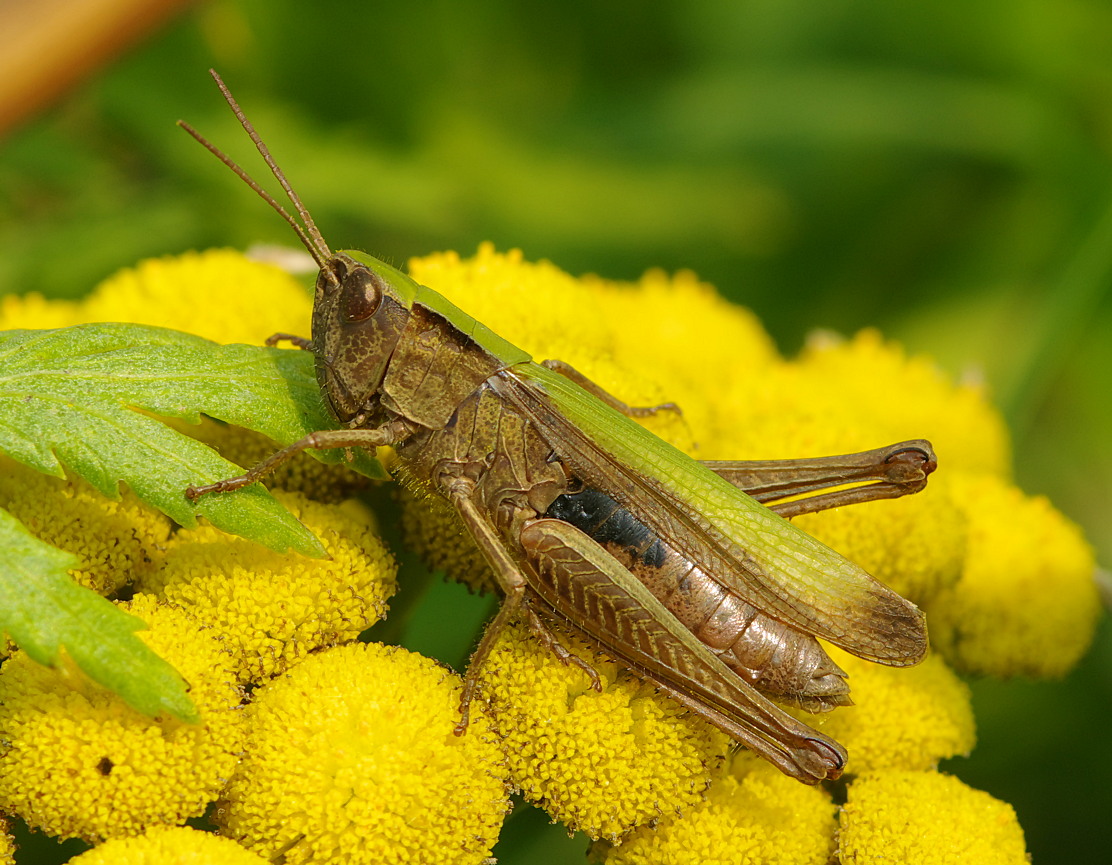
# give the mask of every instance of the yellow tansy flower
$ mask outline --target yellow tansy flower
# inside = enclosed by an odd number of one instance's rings
[[[1,815],[0,818],[0,865],[15,865],[14,855],[16,850],[14,840],[8,832],[8,824]]]
[[[941,654],[961,670],[1058,675],[1087,647],[1097,614],[1090,553],[1079,533],[1042,499],[1028,499],[1008,484],[1009,442],[1002,420],[977,386],[953,384],[931,364],[868,330],[846,341],[819,335],[796,360],[782,360],[754,315],[727,303],[690,274],[649,273],[635,284],[580,277],[483,245],[471,259],[447,252],[411,261],[411,274],[538,358],[561,359],[634,406],[677,401],[685,413],[661,412],[644,424],[698,458],[752,459],[845,453],[915,437],[932,439],[942,467],[924,495],[802,517],[798,523],[923,606]],[[351,640],[384,610],[394,574],[358,505],[325,506],[285,496],[330,549],[331,563],[281,557],[209,529],[135,542],[148,555],[104,556],[113,575],[140,570],[143,589],[182,604],[237,656],[242,682],[285,673],[256,691],[250,748],[225,797],[223,827],[268,860],[283,855],[286,862],[479,862],[490,853],[506,806],[501,753],[483,707],[475,703],[469,733],[457,739],[458,680],[429,661],[400,650],[352,644],[304,657],[322,646]],[[607,842],[593,848],[607,862],[825,862],[831,853],[832,804],[825,790],[801,785],[746,754],[708,788],[729,744],[723,734],[572,638],[565,644],[599,671],[605,688],[596,695],[582,671],[561,665],[519,626],[504,633],[484,672],[484,687],[507,743],[513,783],[555,817]],[[237,745],[230,721],[217,731],[236,694],[209,637],[184,650],[156,647],[187,675],[207,725],[197,729],[134,717],[73,670],[34,672],[20,655],[0,670],[1,808],[19,799],[47,831],[87,837],[129,835],[197,813],[229,771]],[[938,656],[911,670],[885,668],[840,655],[858,706],[804,719],[848,747],[852,780],[842,818],[840,861],[1023,861],[1022,835],[1008,806],[926,768],[973,745],[973,724],[966,690]],[[107,281],[85,302],[46,303],[34,297],[0,300],[0,327],[52,327],[92,320],[141,321],[189,330],[219,341],[260,342],[275,330],[307,335],[311,301],[297,280],[226,250],[141,263]],[[447,505],[406,493],[406,534],[429,560],[477,586],[491,585],[486,566]],[[276,478],[277,484],[330,502],[341,496],[336,477],[314,462]],[[244,432],[208,423],[200,432],[243,464],[263,456],[268,445]],[[205,730],[190,772],[175,748],[195,729]],[[203,701],[215,674],[224,688],[223,715]],[[85,719],[92,734],[73,735],[74,719]],[[49,784],[72,770],[81,783]],[[154,611],[184,627],[184,613]],[[113,524],[104,538],[128,531]],[[92,538],[74,546],[100,549]]]
[[[269,860],[281,856],[286,865],[340,863],[347,865],[480,863],[490,852],[507,808],[502,751],[481,704],[474,703],[466,735],[454,736],[460,696],[459,677],[428,659],[395,647],[359,643],[332,649],[308,658],[258,691],[248,711],[249,739],[245,756],[230,782],[217,816],[225,833]]]
[[[868,328],[847,341],[821,334],[811,339],[797,362],[804,379],[808,380],[807,396],[821,403],[842,403],[856,414],[857,429],[870,434],[879,434],[882,440],[862,447],[914,438],[930,438],[944,468],[989,472],[1006,478],[1010,473],[1011,448],[1009,435],[1000,413],[988,403],[983,385],[970,383],[954,384],[928,357],[908,357],[899,345],[886,340],[876,331]]]
[[[666,816],[654,827],[647,826],[637,829],[616,846],[598,843],[592,850],[592,860],[610,865],[769,865],[827,865],[835,848],[836,807],[824,788],[803,786],[744,750],[733,757],[731,769],[713,782],[704,800],[685,810],[683,814]]]
[[[883,340],[877,332],[867,329],[848,341],[825,335],[813,337],[800,358],[750,371],[740,356],[718,381],[715,411],[705,434],[708,456],[717,459],[769,459],[847,453],[920,437],[931,441],[945,470],[968,465],[1002,474],[1008,471],[1009,447],[1006,429],[998,413],[987,403],[982,389],[971,385],[954,385],[929,359],[907,356],[899,345]]]
[[[953,863],[977,863],[981,865],[1025,865],[1028,861],[1023,833],[1011,806],[983,792],[968,787],[956,778],[936,772],[892,772],[872,772],[850,783],[847,801],[841,812],[838,856],[841,865],[889,865],[893,863],[915,863],[919,865],[949,865]]]
[[[751,377],[781,360],[778,350],[758,318],[751,311],[730,302],[690,271],[680,271],[671,276],[658,268],[647,271],[637,282],[615,282],[588,275],[581,280],[597,294],[611,332],[612,353],[623,365],[658,380],[667,399],[680,400],[679,394],[713,392],[725,373],[743,367]],[[684,404],[685,413],[692,411]]]
[[[0,505],[21,521],[30,532],[42,540],[76,555],[82,564],[69,572],[77,582],[107,596],[156,566],[171,532],[172,522],[158,511],[146,505],[126,489],[118,502],[106,498],[85,482],[76,478],[65,479],[48,476],[0,455]]]
[[[118,697],[88,679],[71,663],[55,669],[36,664],[20,651],[0,666],[0,809],[15,814],[49,834],[90,840],[139,834],[153,825],[177,824],[202,813],[234,769],[242,740],[240,693],[217,640],[179,609],[157,605],[153,599],[138,598],[123,607],[144,620],[151,629],[137,632],[152,649],[175,666],[190,685],[190,695],[202,717],[200,725],[147,717],[126,706]]]
[[[321,648],[356,639],[360,633],[385,615],[388,599],[396,589],[396,564],[374,532],[373,515],[355,500],[336,507],[316,503],[299,494],[276,492],[276,496],[319,537],[329,557],[315,560],[293,553],[280,554],[211,527],[180,532],[168,543],[161,568],[141,581],[140,588],[174,603],[220,635],[242,682],[258,682],[271,677],[306,655]]]
[[[142,261],[133,268],[124,269],[100,284],[85,300],[77,302],[45,301],[35,293],[22,297],[7,296],[0,300],[0,329],[51,328],[96,321],[112,321],[158,325],[197,334],[217,342],[259,344],[276,332],[295,332],[306,327],[311,315],[312,297],[296,279],[274,266],[253,261],[234,251],[218,249]]]
[[[584,670],[563,663],[533,639],[523,625],[516,625],[503,632],[483,670],[484,691],[505,742],[511,778],[527,801],[538,803],[553,817],[593,838],[618,839],[632,829],[697,803],[731,743],[725,735],[611,660],[588,649],[580,640],[561,634],[565,647],[593,666],[602,681],[602,693],[595,692]]]
[[[577,279],[548,262],[527,262],[519,249],[504,253],[496,252],[492,244],[483,243],[473,258],[463,259],[455,252],[444,252],[409,260],[408,271],[414,280],[435,289],[495,332],[541,359],[558,357],[574,365],[581,362],[580,354],[586,350],[590,356],[603,352],[609,343],[610,324],[601,313],[597,296]],[[573,351],[576,356],[564,356]]]
[[[155,828],[140,836],[110,840],[69,860],[68,865],[266,865],[266,860],[229,839],[187,827]]]
[[[834,661],[848,673],[855,705],[840,708],[817,720],[813,716],[809,722],[818,725],[823,733],[841,743],[850,754],[846,772],[859,774],[877,769],[927,769],[936,767],[939,759],[968,754],[975,742],[975,725],[968,688],[934,653],[914,668],[891,668],[861,660],[833,647],[827,647]],[[798,717],[808,722],[807,716],[796,712]]]
[[[996,675],[1061,676],[1073,667],[1090,645],[1101,610],[1092,552],[1077,527],[1053,508],[1044,496],[1029,497],[994,476],[957,474],[953,480],[969,524],[968,554],[960,581],[942,593],[928,606],[932,638],[957,668],[974,673]]]

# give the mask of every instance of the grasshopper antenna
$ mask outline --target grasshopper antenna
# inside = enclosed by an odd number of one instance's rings
[[[215,70],[209,69],[210,74],[216,82],[229,106],[242,126],[256,146],[273,175],[277,179],[303,222],[304,227],[276,200],[227,155],[201,135],[187,122],[179,120],[177,124],[236,174],[291,226],[318,266],[322,270],[333,255],[307,209],[289,183],[267,148],[223,81]]]

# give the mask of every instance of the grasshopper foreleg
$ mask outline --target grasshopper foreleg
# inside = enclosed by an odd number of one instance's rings
[[[568,379],[617,411],[629,417],[636,418],[650,417],[662,411],[672,411],[682,417],[682,411],[676,403],[670,402],[649,406],[632,406],[614,396],[566,362],[556,359],[550,359],[540,362],[542,366]]]
[[[296,442],[277,452],[242,475],[199,486],[190,485],[184,492],[189,501],[195,501],[203,495],[216,492],[225,492],[241,488],[257,481],[269,474],[301,451],[313,449],[351,448],[368,448],[395,444],[411,434],[408,426],[398,421],[393,421],[375,429],[327,430],[313,432]]]

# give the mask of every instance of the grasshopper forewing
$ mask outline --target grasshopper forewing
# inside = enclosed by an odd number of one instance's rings
[[[899,667],[921,661],[927,644],[922,612],[842,556],[747,496],[719,475],[664,442],[621,414],[608,410],[576,385],[534,363],[505,371],[522,385],[502,391],[529,416],[578,479],[611,492],[620,503],[634,511],[660,537],[669,539],[688,560],[699,565],[773,617],[829,641],[862,658]]]
[[[342,428],[312,433],[240,476],[186,489],[189,499],[255,482],[303,449],[394,446],[402,480],[447,497],[481,550],[506,597],[480,642],[465,678],[458,732],[463,732],[482,665],[501,628],[514,616],[523,615],[537,637],[564,661],[579,664],[598,686],[595,670],[565,649],[549,627],[555,621],[578,632],[785,772],[809,784],[839,775],[847,757],[841,746],[786,713],[769,698],[821,712],[849,702],[845,675],[822,650],[818,637],[869,660],[900,667],[921,661],[928,646],[922,613],[904,599],[746,493],[745,488],[785,516],[920,490],[936,464],[928,442],[915,441],[854,455],[807,460],[697,463],[629,419],[659,409],[630,408],[557,360],[541,364],[425,286],[371,256],[352,251],[333,253],[222,81],[212,72],[228,102],[293,203],[300,223],[219,150],[182,124],[285,218],[319,265],[311,339],[276,335],[314,353],[319,387]]]

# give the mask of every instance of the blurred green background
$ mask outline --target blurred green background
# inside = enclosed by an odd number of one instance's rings
[[[0,293],[36,290],[55,296],[79,296],[116,269],[146,257],[210,246],[292,241],[285,226],[173,124],[183,117],[259,174],[262,170],[204,70],[217,66],[304,197],[333,247],[360,247],[394,262],[445,247],[468,253],[483,239],[578,272],[633,279],[648,267],[689,268],[759,314],[788,354],[817,326],[848,332],[873,324],[960,376],[984,377],[1014,426],[1017,480],[1030,493],[1044,493],[1087,531],[1103,562],[1112,561],[1112,301],[1112,5],[1094,0],[951,0],[807,3],[790,0],[516,3],[504,1],[373,3],[219,0],[195,5],[154,35],[122,54],[0,141]],[[1112,697],[1112,640],[1105,626],[1092,654],[1065,683],[974,682],[980,742],[970,759],[951,761],[950,770],[1016,807],[1036,862],[1108,861],[1097,832],[1112,811],[1112,751],[1106,734]],[[526,814],[514,817],[496,854],[504,864],[582,862],[583,841]],[[441,655],[458,662],[467,647],[447,646]],[[448,595],[448,616],[466,602]]]

